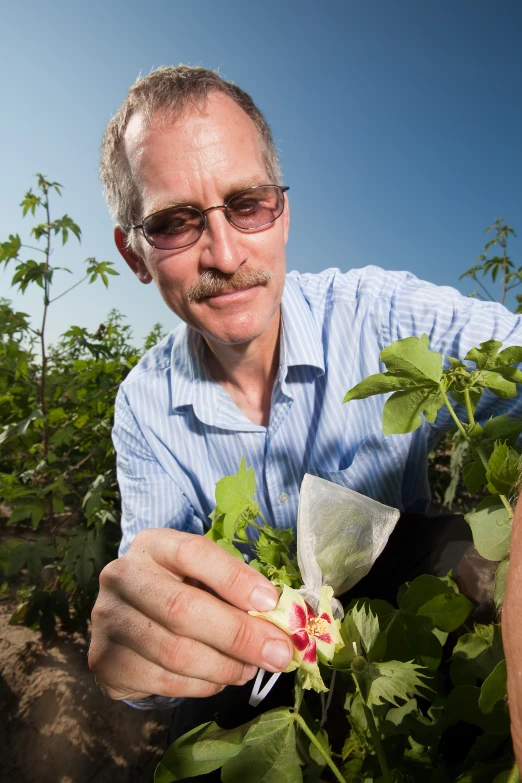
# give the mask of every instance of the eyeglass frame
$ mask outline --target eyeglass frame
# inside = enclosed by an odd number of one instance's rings
[[[214,206],[201,210],[190,205],[174,205],[152,213],[143,218],[141,224],[131,225],[130,229],[134,230],[141,229],[144,238],[151,247],[162,250],[176,250],[183,249],[197,243],[207,228],[207,213],[214,210],[224,210],[225,217],[230,224],[241,231],[257,231],[273,223],[280,218],[284,211],[284,198],[283,199],[283,207],[280,214],[272,220],[259,226],[253,228],[249,228],[238,226],[232,221],[227,212],[230,201],[238,196],[256,189],[271,187],[279,189],[283,196],[291,188],[289,186],[266,184],[255,186],[239,191],[231,196],[228,203],[226,202],[222,205]],[[144,230],[143,225],[145,221],[152,217],[176,208],[183,209],[191,209],[199,213],[203,219],[203,225],[200,234],[193,242],[173,248],[157,248],[147,236]]]

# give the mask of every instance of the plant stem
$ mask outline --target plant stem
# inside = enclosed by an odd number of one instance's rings
[[[466,409],[468,417],[469,424],[473,426],[475,423],[475,421],[472,409],[470,396],[468,386],[464,390],[464,394]]]
[[[40,330],[40,338],[42,358],[42,365],[40,387],[40,401],[43,419],[43,448],[42,455],[44,460],[47,460],[49,449],[49,431],[47,419],[46,388],[47,355],[46,353],[45,332],[47,313],[49,305],[49,282],[46,276],[44,279],[44,305],[41,329]],[[44,189],[45,200],[44,204],[46,212],[47,222],[47,239],[45,251],[45,274],[49,269],[49,265],[51,250],[51,234],[49,200],[48,190],[46,186]],[[52,491],[47,498],[47,509],[52,546],[56,546],[55,528]]]
[[[374,719],[372,711],[367,705],[362,694],[356,674],[352,673],[352,677],[355,683],[358,692],[360,696],[371,737],[385,783],[392,783],[392,781],[385,754],[381,744],[379,734]]]
[[[500,302],[504,305],[507,289],[507,285],[506,276],[508,271],[507,256],[507,245],[505,241],[504,242],[500,241],[503,248],[503,257],[502,270],[503,268],[502,287],[503,285],[502,292]]]
[[[521,783],[521,779],[517,764],[515,763],[511,771],[507,780],[507,783]]]
[[[466,442],[471,443],[471,440],[464,429],[462,424],[458,418],[451,404],[445,391],[443,390],[441,384],[440,391],[447,408],[458,429],[466,441]]]
[[[347,783],[346,779],[344,778],[339,770],[332,760],[327,751],[317,739],[307,725],[304,719],[297,712],[293,712],[293,718],[300,727],[322,756],[339,782],[340,783]]]

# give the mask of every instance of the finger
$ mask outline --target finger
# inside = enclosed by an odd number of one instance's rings
[[[204,698],[219,693],[225,686],[194,678],[182,676],[168,671],[144,659],[131,649],[111,642],[101,653],[94,651],[95,661],[91,666],[98,682],[112,699],[127,699],[132,700],[146,697],[152,694],[174,698],[183,697],[197,697]]]
[[[129,604],[173,634],[202,642],[232,658],[273,672],[285,669],[292,658],[293,647],[289,636],[275,625],[251,616],[205,591],[193,587],[171,577],[163,569],[153,566],[141,569],[139,580],[134,577],[136,566],[132,558],[123,557],[109,565],[100,576],[100,582],[107,595],[117,595],[123,604]],[[114,623],[112,608],[108,604],[109,615],[101,624],[109,629]],[[97,615],[103,610],[103,603],[98,600]]]
[[[229,684],[242,685],[255,676],[258,667],[234,659],[207,645],[193,639],[179,636],[169,632],[162,626],[131,607],[122,605],[119,611],[113,607],[114,618],[107,637],[110,641],[129,648],[143,658],[165,670],[184,676],[209,681],[219,685]]]
[[[279,597],[276,589],[264,576],[226,551],[216,543],[203,536],[166,529],[149,529],[140,532],[135,538],[128,554],[136,552],[149,555],[156,563],[172,573],[200,581],[229,603],[243,610],[269,611],[275,608]]]

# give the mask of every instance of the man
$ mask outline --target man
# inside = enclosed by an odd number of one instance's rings
[[[216,480],[236,471],[242,454],[256,468],[259,503],[272,524],[284,527],[295,525],[299,486],[308,471],[409,511],[425,511],[429,501],[425,459],[431,442],[449,423],[443,411],[435,428],[426,424],[412,435],[384,437],[381,432],[382,396],[342,406],[343,393],[367,375],[381,371],[379,351],[394,340],[428,332],[432,348],[458,357],[491,336],[510,344],[522,343],[521,321],[500,306],[466,299],[450,288],[436,288],[405,273],[386,273],[375,267],[343,274],[332,268],[318,275],[285,275],[285,250],[289,229],[289,208],[271,135],[264,119],[247,94],[203,68],[163,68],[138,81],[106,131],[102,151],[102,176],[115,224],[115,241],[122,256],[142,283],[154,282],[166,303],[185,323],[145,356],[121,387],[117,400],[114,434],[123,507],[121,557],[102,571],[99,596],[93,611],[89,664],[111,698],[135,701],[154,694],[165,697],[204,697],[217,694],[228,684],[247,684],[259,666],[271,672],[284,670],[291,657],[290,640],[280,629],[246,614],[248,609],[266,610],[276,606],[277,592],[262,576],[201,535],[208,527]],[[511,403],[489,396],[481,415],[505,412]]]

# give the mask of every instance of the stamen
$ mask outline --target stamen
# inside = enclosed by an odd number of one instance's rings
[[[307,633],[311,635],[318,636],[325,634],[329,630],[327,621],[320,617],[312,617],[308,619],[306,625],[306,629]]]

